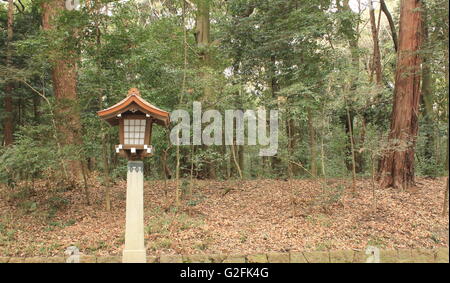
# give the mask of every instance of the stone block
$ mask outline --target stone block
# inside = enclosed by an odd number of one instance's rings
[[[247,258],[247,262],[252,263],[268,263],[268,256],[265,254],[255,254],[251,255],[248,255]]]
[[[208,255],[200,254],[193,254],[195,255],[191,255],[183,256],[183,262],[190,263],[211,263],[212,261]]]
[[[311,252],[304,252],[303,254],[305,257],[308,263],[328,263],[330,262],[329,253],[328,251],[313,251]]]
[[[398,258],[398,254],[397,250],[380,250],[380,263],[396,263],[399,261]]]
[[[88,255],[81,255],[80,258],[80,263],[96,263],[97,261],[97,260],[96,256]]]
[[[349,263],[353,262],[354,252],[351,250],[343,250],[339,251],[330,251],[330,262],[333,263]]]
[[[64,263],[66,262],[66,258],[62,257],[47,257],[46,259],[45,257],[45,262],[48,263]]]
[[[161,255],[160,258],[160,263],[182,263],[183,261],[182,256],[180,255]]]
[[[365,263],[367,259],[368,255],[365,254],[365,251],[358,250],[354,250],[353,263]]]
[[[412,263],[413,261],[412,256],[411,249],[399,249],[398,252],[398,263]]]
[[[411,252],[412,261],[415,263],[433,263],[435,260],[435,253],[433,250],[429,249],[413,249]]]
[[[302,252],[290,252],[290,263],[307,263],[307,261],[305,257]]]
[[[438,263],[449,263],[449,248],[439,248],[435,250],[435,262]]]
[[[268,253],[267,256],[269,262],[272,263],[289,263],[289,253]]]
[[[11,257],[8,262],[9,263],[24,263],[26,258],[18,257]]]
[[[225,260],[226,256],[227,255],[217,254],[213,254],[208,256],[212,263],[221,263]]]
[[[97,259],[97,263],[120,263],[122,262],[122,258],[119,256],[107,256],[103,257],[98,257]]]
[[[45,257],[26,257],[28,258],[24,258],[23,262],[26,263],[46,263],[47,261]]]
[[[224,262],[222,263],[245,263],[246,261],[246,260],[245,256],[241,255],[230,255],[222,261]]]

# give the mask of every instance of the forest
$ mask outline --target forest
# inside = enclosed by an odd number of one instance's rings
[[[148,254],[175,254],[212,252],[237,253],[264,251],[364,248],[368,244],[391,248],[404,247],[415,248],[448,247],[448,186],[449,4],[448,0],[38,0],[1,0],[0,8],[0,256],[58,255],[69,245],[75,245],[87,254],[118,254],[125,240],[123,235],[127,160],[116,153],[115,146],[119,145],[119,128],[108,125],[96,114],[125,98],[130,89],[137,88],[142,98],[165,111],[185,110],[192,116],[196,103],[201,103],[202,111],[215,110],[223,114],[227,110],[277,110],[277,150],[272,156],[260,156],[259,152],[267,145],[239,143],[236,135],[231,131],[231,144],[174,144],[169,136],[177,123],[174,119],[166,126],[154,126],[151,140],[155,152],[144,160],[145,237]],[[187,140],[196,139],[191,128]]]

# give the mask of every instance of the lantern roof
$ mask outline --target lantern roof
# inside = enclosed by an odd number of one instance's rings
[[[163,126],[167,126],[170,121],[169,112],[163,110],[146,101],[140,95],[140,91],[136,88],[131,88],[128,92],[128,96],[116,104],[110,107],[103,110],[97,112],[97,115],[112,125],[118,125],[119,122],[117,118],[119,114],[120,115],[126,112],[129,112],[134,114],[141,112],[152,117],[155,122]]]

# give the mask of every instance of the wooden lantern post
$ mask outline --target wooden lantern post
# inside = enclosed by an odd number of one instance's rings
[[[146,263],[146,250],[144,242],[143,183],[143,158],[153,154],[153,148],[151,144],[151,139],[152,127],[154,123],[167,127],[170,121],[169,113],[156,107],[143,99],[140,95],[139,90],[135,88],[131,88],[128,92],[127,97],[118,103],[108,108],[97,112],[98,116],[113,126],[119,126],[119,138],[120,144],[115,147],[116,151],[119,155],[128,159],[127,174],[126,215],[125,240],[125,246],[123,253],[122,262]]]

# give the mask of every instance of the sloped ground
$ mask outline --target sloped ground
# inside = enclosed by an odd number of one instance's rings
[[[178,209],[174,205],[175,181],[150,181],[145,183],[145,220],[148,255],[175,254],[199,254],[208,253],[253,254],[261,252],[364,249],[368,244],[388,248],[421,248],[448,247],[448,216],[441,217],[446,179],[419,179],[416,189],[403,192],[392,189],[379,189],[375,190],[376,210],[370,180],[360,180],[355,195],[348,187],[348,181],[328,180],[326,185],[316,180],[195,181],[190,195],[190,185],[182,185],[183,198]],[[73,189],[68,191],[52,192],[42,184],[34,187],[24,201],[10,196],[18,193],[0,188],[0,256],[47,256],[62,255],[67,246],[76,245],[84,254],[107,255],[120,255],[124,241],[125,197],[125,181],[111,186],[112,200],[112,212],[104,211],[104,188],[93,182],[89,188],[92,205],[86,206],[82,189]]]

